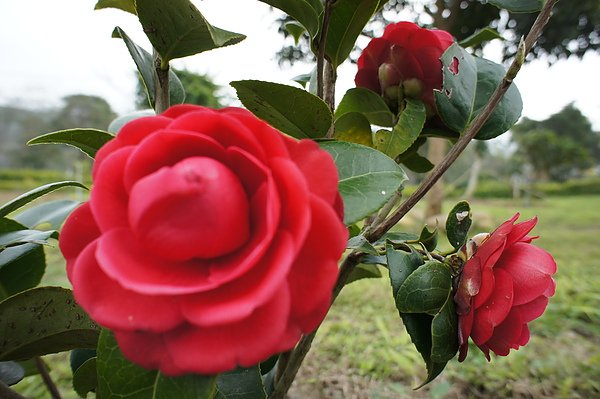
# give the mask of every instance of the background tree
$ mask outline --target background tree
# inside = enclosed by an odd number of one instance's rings
[[[184,88],[186,96],[185,103],[200,105],[215,108],[220,108],[226,105],[226,99],[218,93],[221,89],[221,86],[217,84],[206,74],[200,74],[186,70],[176,70],[174,71],[179,78]],[[138,82],[136,94],[136,106],[140,109],[144,109],[149,107],[147,96],[142,80],[138,76]]]
[[[517,160],[524,160],[533,167],[537,179],[561,181],[580,175],[582,171],[594,165],[600,164],[600,133],[593,130],[590,122],[573,104],[569,104],[559,112],[542,121],[537,121],[526,118],[512,128],[512,140],[517,144],[518,149],[515,155]]]

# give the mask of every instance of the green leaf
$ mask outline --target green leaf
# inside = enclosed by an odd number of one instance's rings
[[[393,295],[396,299],[399,290],[409,276],[424,263],[420,255],[411,248],[410,252],[397,250],[390,244],[386,244],[386,251],[387,261],[391,282]]]
[[[358,144],[334,141],[321,143],[321,147],[332,155],[338,169],[339,179],[339,190],[344,202],[344,221],[346,225],[354,223],[380,209],[395,193],[408,178],[402,169],[390,158],[378,151]]]
[[[101,399],[110,398],[145,399],[147,398],[162,399],[174,398],[183,399],[209,399],[214,397],[216,377],[203,376],[191,374],[178,377],[167,377],[156,371],[148,370],[131,363],[123,356],[113,335],[110,331],[103,329],[98,342],[96,365],[98,376],[98,386],[97,395]]]
[[[298,88],[281,84],[254,80],[231,81],[231,86],[236,89],[238,97],[245,107],[256,115],[284,133],[299,139],[308,138],[320,138],[326,135],[331,125],[333,117],[327,105],[318,97]]]
[[[368,254],[371,254],[376,256],[380,255],[376,248],[374,248],[372,244],[367,241],[364,235],[360,234],[353,237],[348,240],[347,247],[349,249],[356,249]]]
[[[303,25],[295,21],[291,21],[284,24],[284,26],[285,30],[294,38],[296,46],[297,45],[298,45],[300,39],[306,30]]]
[[[368,89],[362,88],[352,88],[346,92],[339,104],[335,112],[335,117],[336,121],[348,113],[357,112],[363,114],[371,124],[381,126],[390,127],[394,126],[394,116],[387,105],[384,101],[381,96]]]
[[[432,231],[428,231],[427,226],[424,226],[417,241],[424,245],[426,250],[433,251],[437,246],[438,241],[438,237],[437,226]]]
[[[523,105],[522,99],[519,91],[514,82],[508,89],[490,117],[478,133],[475,138],[482,140],[486,140],[494,138],[508,131],[519,119],[522,111]],[[476,57],[477,71],[478,80],[477,85],[477,92],[474,105],[473,119],[483,110],[496,88],[503,78],[506,72],[503,66],[482,58]]]
[[[460,46],[465,48],[478,46],[485,42],[490,41],[495,39],[499,39],[504,40],[504,38],[495,30],[491,28],[487,27],[475,32],[471,35],[458,43]]]
[[[106,143],[114,138],[114,135],[101,130],[89,128],[78,128],[74,129],[68,129],[49,133],[36,137],[27,142],[27,145],[50,144],[66,144],[77,148],[93,159],[97,151]]]
[[[152,110],[142,110],[138,111],[135,111],[119,117],[112,121],[108,127],[108,131],[112,133],[117,134],[120,129],[127,123],[133,120],[144,117],[149,116],[154,116],[157,114]]]
[[[0,233],[0,251],[1,251],[7,248],[29,243],[34,244],[47,244],[47,239],[51,237],[57,233],[53,230],[49,231],[45,231],[33,230],[26,229],[24,230],[15,231],[4,233]]]
[[[132,14],[137,15],[135,4],[135,0],[99,0],[95,6],[96,10],[107,8],[114,8],[123,10]]]
[[[148,98],[149,107],[155,108],[156,79],[154,69],[155,69],[154,62],[152,55],[131,40],[131,39],[118,25],[114,30],[112,36],[117,38],[121,38],[125,44],[138,70]],[[184,88],[180,80],[173,70],[169,68],[169,96],[171,105],[184,103],[186,94]]]
[[[98,383],[96,362],[96,358],[94,357],[85,361],[73,374],[73,381],[72,379],[73,388],[78,395],[83,398],[86,398],[87,393],[91,392],[97,389]]]
[[[6,299],[0,303],[0,356],[0,360],[18,360],[84,347],[95,347],[99,333],[99,328],[75,302],[71,291],[60,287],[41,287],[22,292]]]
[[[262,2],[279,9],[293,18],[301,24],[309,33],[312,39],[316,36],[320,28],[320,18],[319,16],[323,10],[323,6],[320,2],[311,2],[304,0],[296,0],[292,1],[288,0],[259,0]]]
[[[375,264],[367,264],[361,263],[354,268],[347,280],[345,284],[349,284],[356,281],[364,279],[373,278],[381,278],[382,274],[380,268]]]
[[[432,320],[431,329],[432,340],[431,357],[432,362],[437,363],[445,363],[454,357],[458,350],[458,321],[453,299],[452,290],[449,290],[446,302]]]
[[[408,276],[404,282],[400,287],[396,296],[396,305],[399,311],[403,313],[425,313],[433,316],[437,314],[447,301],[448,293],[452,287],[452,277],[450,271],[445,265],[438,261],[428,261]]]
[[[12,361],[5,362],[0,362],[0,381],[9,386],[13,385],[17,383],[23,379],[25,375],[25,371],[23,367],[19,363]]]
[[[408,155],[402,159],[401,163],[409,169],[414,172],[421,173],[425,173],[430,171],[434,166],[428,159],[415,152]]]
[[[219,375],[217,379],[217,394],[214,399],[265,399],[267,396],[263,384],[260,370],[258,365],[250,368],[239,368]]]
[[[25,244],[3,249],[0,253],[0,300],[30,288],[37,286],[43,277],[46,265],[44,249],[39,244]],[[26,227],[8,218],[2,218],[0,221],[0,232],[11,232],[26,229]]]
[[[152,45],[160,55],[163,65],[163,69],[166,69],[166,65],[171,59],[181,58],[217,48],[235,44],[245,39],[244,35],[224,30],[211,25],[191,2],[187,0],[171,0],[167,1],[147,0],[136,0],[136,8],[140,22]]]
[[[43,227],[46,229],[59,230],[66,217],[76,208],[81,204],[79,201],[67,200],[57,200],[43,203],[27,209],[19,214],[15,215],[14,220],[31,229],[38,227]]]
[[[469,203],[465,201],[461,201],[455,205],[448,215],[446,223],[446,229],[448,240],[455,250],[459,248],[466,242],[468,233],[472,223],[471,211]]]
[[[398,122],[391,131],[383,129],[376,132],[374,142],[376,148],[392,158],[395,158],[405,152],[411,147],[418,137],[422,130],[426,119],[426,112],[424,104],[420,100],[406,99],[406,107],[400,115]]]
[[[69,357],[69,362],[71,370],[74,373],[87,361],[92,358],[95,358],[97,354],[96,348],[91,349],[89,348],[76,348],[71,351]]]
[[[439,114],[445,125],[457,132],[462,133],[471,120],[477,88],[477,65],[474,57],[463,49],[458,44],[454,43],[443,53],[441,59],[443,66],[443,86],[441,91],[435,91],[434,94],[436,104]]]
[[[354,46],[358,37],[377,9],[380,0],[338,0],[333,3],[331,10],[330,21],[326,39],[325,52],[326,56],[331,63],[334,69],[336,68],[348,57]]]
[[[373,146],[371,126],[368,120],[363,114],[356,112],[351,112],[343,115],[335,121],[335,138],[341,141],[351,142],[371,147]]]
[[[61,181],[63,182],[52,183],[41,186],[25,193],[10,201],[1,207],[0,208],[0,218],[5,216],[34,200],[44,195],[64,187],[77,187],[87,189],[85,186],[78,182],[74,181]]]
[[[488,60],[472,56],[456,44],[452,44],[441,57],[443,68],[443,89],[434,93],[439,114],[446,126],[457,132],[463,133],[483,109],[505,74],[504,68],[500,65]],[[512,84],[488,120],[483,126],[476,136],[477,139],[485,140],[493,138],[505,132],[517,122],[522,110],[522,99],[516,86]]]
[[[535,12],[541,10],[546,0],[480,0],[484,3],[489,3],[499,8],[502,8],[515,13],[530,13]]]

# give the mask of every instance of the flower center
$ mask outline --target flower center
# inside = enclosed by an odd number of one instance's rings
[[[211,158],[203,157],[190,157],[171,167],[164,167],[154,173],[139,180],[133,187],[130,194],[129,209],[129,220],[132,228],[142,243],[153,252],[162,257],[175,260],[184,260],[194,258],[211,258],[224,255],[233,251],[246,242],[249,236],[249,206],[247,196],[237,176],[225,165]]]

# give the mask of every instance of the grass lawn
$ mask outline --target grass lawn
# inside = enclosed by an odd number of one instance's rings
[[[490,364],[475,347],[471,348],[468,358],[461,365],[453,359],[438,379],[419,391],[411,390],[425,377],[422,359],[410,342],[395,309],[388,279],[364,280],[352,284],[344,289],[320,330],[312,350],[291,393],[290,398],[435,398],[600,398],[600,264],[600,246],[596,241],[600,236],[600,196],[552,197],[521,209],[523,219],[537,215],[540,220],[533,233],[542,237],[535,242],[553,254],[558,264],[557,291],[543,317],[530,324],[532,336],[529,344],[505,358],[495,357]],[[474,227],[473,233],[490,230],[513,215],[520,205],[503,199],[472,202],[476,220],[484,223]],[[58,381],[65,398],[76,397],[70,387],[70,375],[66,354],[47,356],[52,376]],[[47,250],[49,262],[45,283],[65,285],[64,264],[56,249]],[[25,396],[33,398],[49,398],[37,377],[29,377],[17,385]],[[401,228],[415,233],[419,230],[418,217],[406,218],[414,222]],[[454,205],[449,201],[447,209]]]

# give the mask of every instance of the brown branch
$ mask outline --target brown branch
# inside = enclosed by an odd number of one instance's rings
[[[328,33],[329,23],[331,12],[332,0],[326,0],[324,7],[323,21],[321,29],[321,34],[319,38],[317,53],[317,69],[316,73],[317,77],[317,96],[323,99],[324,85],[324,75],[325,53],[326,42]]]
[[[519,52],[505,76],[489,100],[487,105],[453,147],[441,163],[436,166],[429,176],[419,187],[416,192],[403,203],[392,215],[377,226],[365,233],[365,237],[371,242],[376,241],[405,215],[426,193],[456,159],[478,132],[494,110],[523,64],[525,56],[530,50],[539,37],[544,27],[547,23],[551,15],[553,7],[558,0],[547,0],[525,40],[521,43]],[[310,348],[318,329],[318,326],[313,332],[303,337],[291,353],[287,366],[280,375],[280,379],[276,384],[274,391],[270,397],[272,399],[283,399],[292,383],[304,359]],[[344,286],[353,269],[360,261],[363,254],[355,250],[347,256],[342,264],[333,294],[333,302]]]
[[[163,63],[159,54],[154,50],[154,63],[155,91],[154,95],[155,99],[155,111],[157,115],[162,113],[169,108],[170,104],[169,81],[169,63]]]
[[[47,369],[43,361],[40,357],[35,357],[34,360],[36,367],[38,370],[53,399],[61,399],[61,395],[49,374]]]
[[[4,382],[0,381],[0,398],[7,399],[27,399],[27,398],[14,391],[7,385]]]

